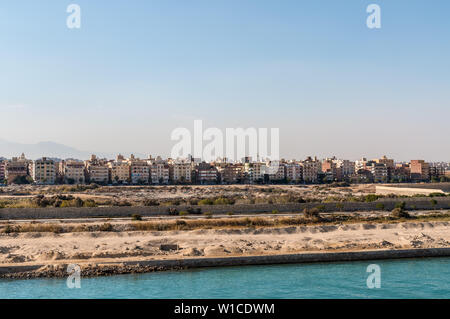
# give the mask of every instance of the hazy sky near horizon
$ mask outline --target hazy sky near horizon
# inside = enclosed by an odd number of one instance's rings
[[[149,0],[143,1],[107,0],[18,0],[0,2],[0,139],[23,143],[53,141],[88,151],[155,154],[169,155],[174,142],[170,140],[171,131],[178,127],[193,128],[193,120],[202,118],[204,127],[255,127],[280,128],[280,154],[287,158],[302,158],[308,155],[327,156],[355,159],[365,156],[371,158],[385,154],[398,160],[423,159],[450,161],[450,2],[445,0],[347,1],[323,0],[310,1],[290,0]],[[366,8],[371,2],[381,6],[381,30],[368,29]],[[68,29],[66,8],[71,2],[81,6],[81,29]]]

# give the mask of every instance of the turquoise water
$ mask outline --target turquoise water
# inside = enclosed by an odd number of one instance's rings
[[[0,298],[185,298],[309,298],[450,298],[450,258],[430,258],[428,259],[416,259],[364,262],[328,263],[234,267],[222,268],[208,268],[192,270],[92,278],[81,278],[81,289],[68,289],[65,279],[4,280],[0,280]],[[368,275],[366,271],[369,264],[378,264],[381,268],[381,288],[368,289],[366,282]]]

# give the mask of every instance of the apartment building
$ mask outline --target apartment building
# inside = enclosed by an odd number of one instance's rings
[[[384,164],[388,169],[394,169],[395,167],[394,161],[393,159],[389,159],[385,156],[384,156],[379,159],[375,159],[374,161],[379,164]]]
[[[337,159],[333,157],[334,158],[326,158],[326,159],[322,161],[322,173],[323,173],[327,176],[329,180],[335,180],[337,177],[337,166],[335,160]]]
[[[408,164],[402,163],[396,163],[393,171],[391,174],[391,180],[395,182],[402,182],[409,181],[410,179],[410,168]]]
[[[207,163],[203,162],[198,165],[195,171],[196,177],[197,182],[200,184],[215,184],[218,182],[218,178],[219,176],[218,171],[216,167]]]
[[[169,183],[170,171],[169,165],[165,163],[161,162],[155,162],[150,166],[151,182],[153,184],[167,184]]]
[[[228,164],[224,166],[219,166],[219,172],[222,183],[228,184],[239,183],[243,181],[244,179],[244,165],[240,164]]]
[[[57,168],[54,160],[44,157],[34,161],[32,165],[30,170],[31,176],[34,182],[38,184],[48,185],[55,184],[56,179]]]
[[[423,160],[411,160],[410,165],[410,169],[411,179],[414,180],[420,180],[424,181],[429,180],[430,176],[430,165]]]
[[[6,162],[4,167],[5,173],[5,179],[9,185],[15,182],[18,177],[25,177],[29,176],[29,167],[32,163],[32,161],[27,159],[26,159],[24,154],[23,154],[19,157],[14,157],[10,160]]]
[[[147,162],[148,161],[137,159],[135,159],[133,155],[132,156],[129,160],[130,170],[130,174],[131,182],[134,184],[148,184],[150,180],[150,167]]]
[[[68,184],[84,184],[86,180],[85,177],[85,165],[83,162],[75,160],[68,160],[66,161],[61,161],[59,164],[59,173],[62,177],[64,182]]]
[[[130,174],[131,174],[130,170],[130,166],[123,156],[119,154],[116,159],[116,161],[112,161],[108,162],[109,172],[111,182],[115,184],[123,184],[131,182]]]
[[[388,169],[386,165],[381,163],[371,162],[367,167],[371,174],[374,182],[387,182],[388,180]]]
[[[269,175],[269,181],[274,182],[281,182],[286,180],[286,167],[284,163],[280,162],[279,161],[278,166],[276,172],[270,172],[270,170],[267,172],[269,172],[268,177]],[[268,166],[272,164],[274,167],[275,169],[275,164],[269,163],[268,162]]]
[[[439,166],[430,166],[430,178],[437,179],[439,179],[445,176],[446,175],[446,171],[445,167]]]
[[[86,180],[92,183],[108,183],[109,179],[109,172],[108,161],[105,159],[99,159],[94,155],[92,155],[90,160],[85,162],[85,166]]]
[[[347,179],[355,175],[355,162],[349,161],[351,160],[335,160],[336,168],[336,178],[339,180]]]
[[[303,179],[303,169],[301,165],[297,163],[293,162],[292,163],[288,163],[285,165],[286,173],[286,178],[288,182],[293,182],[298,183],[302,181]]]
[[[315,156],[314,158],[308,157],[308,158],[300,163],[302,167],[303,173],[303,180],[306,182],[310,183],[314,183],[318,181],[318,176],[319,174],[322,170],[322,164]]]
[[[183,183],[188,182],[188,183],[192,181],[192,166],[190,162],[173,162],[169,167],[169,176],[171,181],[175,183]]]
[[[0,160],[0,183],[4,181],[5,179],[5,168],[7,161],[6,159],[2,158]]]
[[[244,165],[244,171],[246,172],[250,182],[252,183],[256,182],[260,182],[264,181],[264,175],[266,174],[267,168],[266,164],[265,163],[257,162],[252,163],[247,161]]]

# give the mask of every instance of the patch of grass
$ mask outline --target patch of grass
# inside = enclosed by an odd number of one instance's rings
[[[105,224],[100,225],[99,230],[105,232],[110,232],[114,230],[114,228],[112,224],[108,223],[103,223]]]
[[[305,208],[303,211],[304,216],[309,219],[313,219],[316,220],[320,219],[320,210],[317,208],[309,208],[311,209]]]
[[[208,198],[209,199],[205,199],[199,200],[197,204],[202,206],[203,205],[214,205],[214,201],[213,200]]]
[[[377,200],[382,197],[382,196],[374,194],[369,194],[365,196],[364,199],[365,202],[373,202]]]
[[[159,206],[160,204],[159,202],[153,199],[147,199],[143,201],[143,205],[146,206]]]
[[[216,199],[215,199],[213,203],[215,205],[233,205],[235,202],[235,200],[228,198],[220,197]]]
[[[221,218],[185,219],[144,221],[127,225],[127,230],[134,231],[159,231],[182,230],[207,229],[218,228],[243,228],[297,226],[306,225],[333,225],[359,223],[363,222],[376,223],[397,223],[408,220],[412,220],[420,222],[435,221],[450,221],[450,212],[430,214],[419,216],[413,216],[405,215],[403,210],[400,214],[394,213],[387,217],[382,216],[378,217],[362,217],[357,215],[353,216],[348,214],[331,214],[317,218],[310,218],[305,216],[283,217],[253,217]],[[84,224],[76,225],[68,225],[57,223],[30,223],[13,225],[9,224],[4,225],[0,232],[8,234],[14,233],[37,232],[65,233],[74,232],[90,232],[101,231],[108,232],[119,231],[124,228],[118,228],[118,226],[110,223],[88,225]]]

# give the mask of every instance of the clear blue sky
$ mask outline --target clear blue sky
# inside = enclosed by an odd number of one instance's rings
[[[325,0],[306,1],[294,0],[133,0],[71,0],[17,0],[0,2],[0,139],[26,143],[52,141],[91,151],[155,154],[170,155],[170,132],[177,127],[192,128],[194,119],[203,119],[205,127],[280,127],[281,155],[288,158],[302,158],[308,155],[333,156],[353,159],[386,155],[401,160],[420,158],[450,161],[450,2],[446,0],[345,1]],[[366,27],[366,6],[375,2],[381,6],[382,29],[372,31]],[[66,8],[71,2],[81,5],[81,30],[66,28]]]

